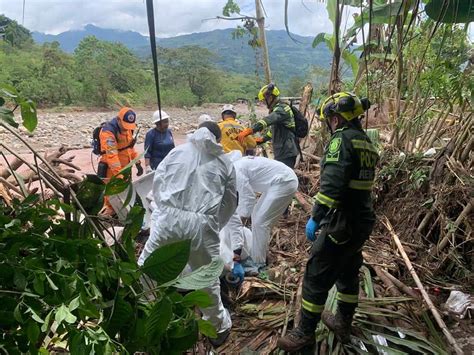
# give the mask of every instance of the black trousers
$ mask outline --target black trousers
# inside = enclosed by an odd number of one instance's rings
[[[372,223],[363,227],[355,228],[348,243],[337,245],[332,238],[323,227],[322,231],[313,244],[310,257],[307,263],[303,281],[302,306],[302,312],[308,316],[317,317],[322,313],[329,291],[335,283],[337,290],[337,299],[339,311],[344,314],[353,314],[358,303],[359,281],[359,270],[363,262],[362,253],[362,248],[364,243],[369,237],[373,227]]]
[[[286,165],[292,169],[294,169],[296,162],[296,156],[292,157],[290,157],[282,159],[276,158],[274,159],[281,162]]]

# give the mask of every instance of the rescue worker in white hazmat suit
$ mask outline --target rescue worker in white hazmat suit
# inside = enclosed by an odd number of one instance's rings
[[[239,200],[237,212],[241,218],[247,219],[251,216],[252,228],[252,241],[249,252],[254,265],[258,270],[266,265],[266,260],[272,228],[276,223],[290,203],[298,187],[298,179],[293,170],[281,162],[262,157],[247,156],[233,162],[237,175],[237,188],[239,195]],[[256,192],[262,194],[257,202]],[[248,261],[245,265],[249,266]]]
[[[219,143],[221,136],[220,130],[215,122],[204,122],[189,138],[188,142],[175,148],[167,155],[156,169],[153,184],[153,194],[156,207],[151,216],[151,233],[138,262],[140,266],[154,250],[166,244],[191,238],[191,251],[188,263],[192,271],[211,262],[213,258],[219,257],[220,242],[219,231],[228,221],[236,209],[237,201],[235,170],[231,162],[225,155]],[[220,283],[218,278],[207,290],[213,301],[213,306],[202,309],[203,319],[210,321],[217,330],[218,337],[209,341],[215,346],[221,345],[229,335],[232,324],[229,312],[223,306],[220,294]]]

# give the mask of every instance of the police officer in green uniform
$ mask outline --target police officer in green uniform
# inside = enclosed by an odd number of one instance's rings
[[[289,105],[280,101],[279,97],[280,93],[279,89],[272,83],[262,87],[258,94],[258,100],[264,101],[269,111],[269,115],[259,121],[251,128],[244,129],[238,136],[239,141],[244,141],[245,137],[253,133],[263,131],[271,127],[271,130],[263,139],[257,140],[257,144],[272,139],[274,158],[293,169],[295,165],[297,155],[299,154],[295,132],[295,121],[293,113]]]
[[[358,302],[359,281],[358,274],[363,261],[361,249],[370,235],[375,221],[371,198],[371,193],[378,156],[376,149],[362,128],[360,121],[361,116],[371,103],[366,99],[360,99],[350,92],[339,92],[326,99],[320,109],[320,119],[326,122],[332,135],[321,162],[320,189],[316,196],[312,214],[306,226],[306,236],[313,244],[310,257],[307,263],[304,276],[301,311],[301,321],[297,327],[278,340],[278,346],[285,351],[297,351],[315,342],[315,331],[320,318],[335,333],[340,342],[347,343],[350,339],[352,319]],[[337,310],[335,315],[329,312],[323,312],[328,292],[335,283],[337,288]],[[322,229],[317,237],[315,232]]]

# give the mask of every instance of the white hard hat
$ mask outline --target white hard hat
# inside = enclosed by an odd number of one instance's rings
[[[162,120],[169,119],[170,117],[164,110],[158,110],[154,112],[152,118],[152,122],[155,123],[159,122]],[[161,119],[160,116],[160,111],[161,111]]]
[[[213,119],[210,115],[206,114],[201,114],[198,119],[198,124],[200,124],[207,121],[214,121]]]
[[[231,104],[225,104],[222,108],[221,114],[225,112],[225,111],[229,111],[234,113],[235,115],[236,113],[234,106]]]

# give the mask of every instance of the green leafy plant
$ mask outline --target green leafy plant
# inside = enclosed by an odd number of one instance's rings
[[[31,100],[20,95],[14,87],[3,83],[0,87],[0,120],[16,128],[20,125],[18,123],[14,118],[14,111],[19,107],[21,112],[22,124],[28,131],[33,132],[37,125],[37,117],[36,104]],[[4,105],[8,99],[14,106],[13,110],[4,106]]]
[[[142,207],[136,206],[131,209],[122,236],[122,242],[108,247],[87,221],[79,218],[65,219],[62,214],[65,210],[75,215],[80,215],[76,206],[65,204],[56,198],[42,203],[37,195],[31,195],[22,201],[14,200],[11,207],[0,202],[0,335],[3,350],[10,354],[45,352],[49,350],[66,350],[73,354],[104,353],[145,351],[151,353],[179,353],[192,347],[197,340],[199,332],[209,336],[216,336],[215,331],[211,324],[196,317],[194,306],[206,307],[212,304],[207,293],[195,289],[208,287],[222,273],[223,263],[217,260],[184,277],[179,276],[187,262],[190,250],[190,240],[170,244],[153,252],[141,268],[137,266],[132,241],[140,228],[143,216]],[[95,199],[94,195],[85,193],[90,187],[80,185],[75,188],[84,204],[89,197]],[[177,292],[177,287],[194,290],[184,296]],[[91,181],[86,179],[84,184],[92,185]]]

